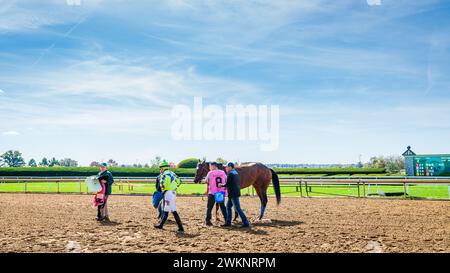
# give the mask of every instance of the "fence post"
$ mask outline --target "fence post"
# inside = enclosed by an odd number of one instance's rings
[[[357,183],[358,197],[362,197],[360,195],[360,181],[357,182]]]
[[[366,196],[366,192],[365,185],[365,181],[363,181],[363,194],[365,198]]]
[[[56,181],[57,187],[57,192],[59,195],[60,191],[59,181]]]
[[[406,182],[403,183],[404,187],[404,198],[408,197],[406,195]]]
[[[25,179],[24,184],[24,193],[27,193],[27,182]]]
[[[303,179],[301,179],[299,183],[300,183],[300,197],[303,197],[302,188],[302,183]]]
[[[309,197],[308,188],[307,181],[305,181],[305,184],[306,196]]]
[[[81,195],[82,192],[82,182],[80,182],[79,185],[79,191]]]

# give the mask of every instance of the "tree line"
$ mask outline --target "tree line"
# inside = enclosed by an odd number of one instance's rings
[[[23,157],[21,152],[17,151],[10,150],[0,155],[0,165],[1,167],[5,166],[10,167],[23,167],[27,166],[32,167],[52,167],[56,166],[67,167],[78,167],[78,161],[68,158],[60,159],[59,160],[54,157],[49,159],[45,157],[38,162],[33,158],[32,158],[26,163]]]
[[[57,166],[64,167],[78,167],[78,162],[70,158],[59,159],[59,160],[54,157],[49,158],[45,157],[40,160],[39,162],[32,158],[27,162],[25,160],[20,151],[14,150],[10,150],[0,155],[0,167],[53,167]],[[120,164],[112,158],[106,161],[108,167],[120,167],[143,168],[157,168],[161,165],[162,160],[161,156],[157,156],[148,163],[143,164],[139,163],[131,165]],[[168,163],[174,168],[176,167],[181,168],[196,168],[199,160],[198,158],[188,158],[181,161],[177,164],[170,162]],[[91,167],[98,167],[103,162],[93,161],[88,165]],[[228,162],[222,158],[217,158],[216,162],[224,164]]]
[[[27,166],[32,167],[52,167],[56,166],[65,167],[78,167],[78,162],[70,158],[59,159],[59,160],[54,157],[49,159],[45,157],[38,162],[32,158],[26,163],[21,152],[11,150],[0,155],[0,167],[6,166],[9,167],[23,167]],[[389,173],[398,173],[405,169],[403,156],[378,156],[370,158],[370,161],[364,164],[359,162],[357,166],[361,168],[383,168]],[[157,156],[148,163],[142,164],[138,163],[131,165],[119,165],[119,163],[112,159],[107,160],[108,167],[123,167],[146,168],[158,168],[163,159],[159,156]],[[170,162],[169,163],[172,167],[185,168],[195,168],[199,160],[198,158],[188,158],[181,161],[177,164]],[[94,161],[88,166],[93,167],[99,167],[102,162]],[[224,164],[228,161],[217,157],[216,162]]]

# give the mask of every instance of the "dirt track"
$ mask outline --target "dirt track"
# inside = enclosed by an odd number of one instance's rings
[[[205,227],[203,224],[205,201],[198,197],[178,197],[179,212],[187,230],[186,235],[175,235],[176,226],[174,222],[168,222],[163,231],[152,228],[156,217],[156,212],[151,206],[151,197],[133,196],[112,196],[110,200],[110,212],[113,223],[109,225],[101,225],[94,220],[96,212],[90,205],[91,196],[72,195],[0,194],[0,252],[179,252],[450,252],[450,202],[440,201],[379,200],[367,199],[316,199],[284,198],[281,205],[277,208],[274,199],[270,199],[266,217],[273,222],[254,224],[252,230],[230,229],[219,228],[219,222],[213,227]],[[241,203],[248,216],[255,218],[259,210],[258,198],[244,197]]]

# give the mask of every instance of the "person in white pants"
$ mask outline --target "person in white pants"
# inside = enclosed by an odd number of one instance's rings
[[[176,208],[176,189],[180,186],[181,182],[177,175],[168,169],[170,165],[164,160],[163,161],[160,166],[160,177],[159,175],[160,185],[164,195],[163,209],[164,213],[159,223],[153,227],[157,228],[162,229],[164,225],[168,218],[170,212],[172,213],[175,219],[178,226],[178,232],[184,232],[184,228],[179,215]]]

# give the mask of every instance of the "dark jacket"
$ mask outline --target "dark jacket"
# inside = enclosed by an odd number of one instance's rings
[[[226,187],[228,192],[228,196],[231,198],[233,198],[240,197],[241,193],[240,192],[240,180],[239,175],[236,170],[232,169],[227,175]]]
[[[160,177],[159,175],[156,179],[156,186],[155,184],[156,188],[157,193],[158,192],[162,192],[162,191],[160,183]]]
[[[107,169],[106,171],[98,174],[98,179],[99,181],[103,180],[107,180],[106,181],[105,187],[106,185],[105,193],[106,195],[110,195],[112,192],[112,184],[114,183],[114,179],[112,174]]]

